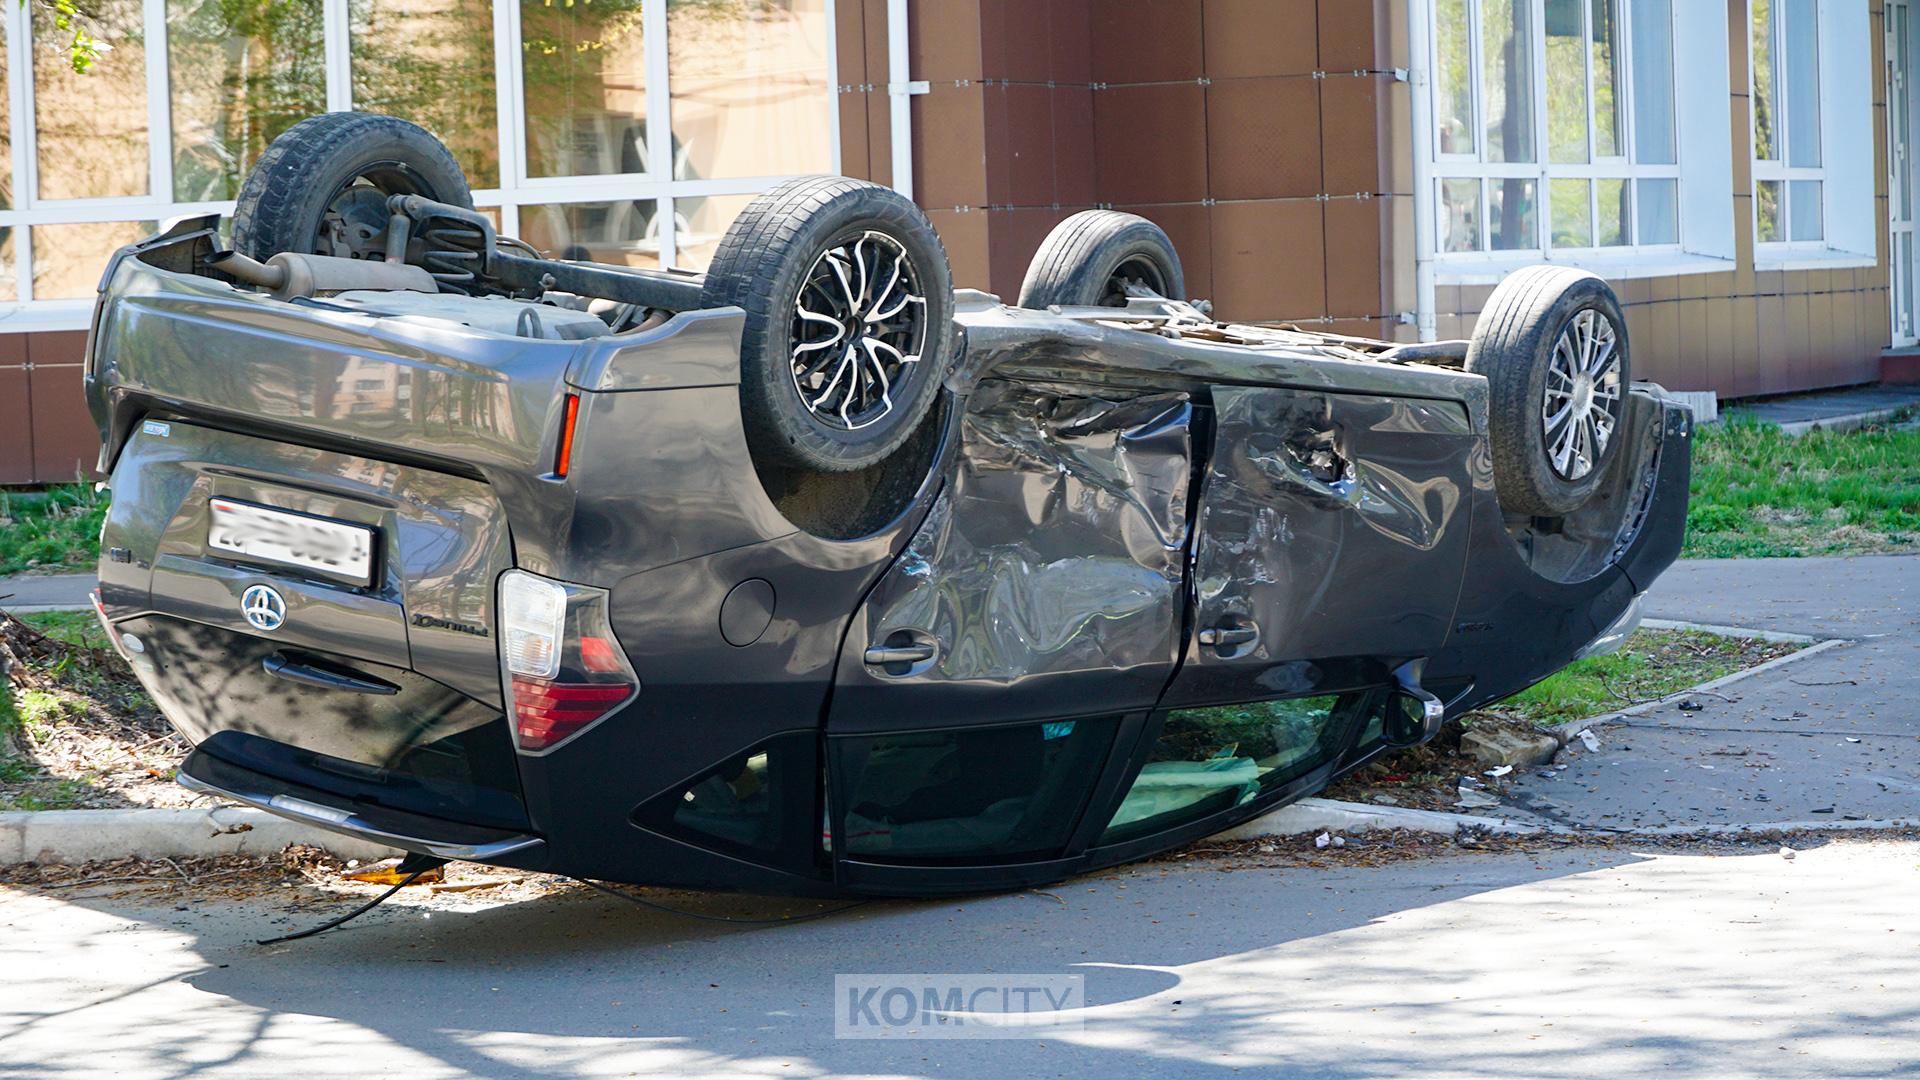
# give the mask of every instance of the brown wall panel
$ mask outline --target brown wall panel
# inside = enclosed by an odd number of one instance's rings
[[[24,484],[33,482],[33,427],[29,391],[29,376],[24,366],[0,364],[0,484]],[[0,341],[22,349],[21,335],[0,335]]]
[[[1091,54],[1093,81],[1112,84],[1193,81],[1205,74],[1202,0],[1092,0]]]
[[[1320,68],[1316,0],[1207,0],[1204,11],[1205,61],[1207,75],[1214,79],[1262,76],[1309,75]]]
[[[1151,203],[1197,201],[1207,198],[1208,140],[1204,91],[1196,82],[1112,87],[1094,94],[1096,176],[1100,198],[1107,202]]]
[[[1217,312],[1224,318],[1238,320],[1277,319],[1306,321],[1327,316],[1323,207],[1319,202],[1302,200],[1218,204],[1212,208],[1213,296]]]
[[[1311,197],[1323,192],[1321,151],[1321,80],[1297,76],[1226,79],[1206,88],[1206,131],[1207,192],[1212,198],[1233,200]]]

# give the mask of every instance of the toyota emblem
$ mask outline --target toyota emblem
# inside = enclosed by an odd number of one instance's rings
[[[242,611],[248,623],[258,630],[269,632],[279,629],[285,621],[286,605],[282,596],[272,587],[262,584],[255,584],[244,591],[242,598]]]

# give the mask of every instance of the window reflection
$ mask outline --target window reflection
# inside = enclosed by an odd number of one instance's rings
[[[1364,695],[1314,697],[1169,712],[1151,753],[1099,842],[1112,843],[1172,828],[1251,801],[1334,760]]]
[[[604,202],[531,205],[519,208],[520,238],[552,258],[593,261],[618,265],[656,268],[660,266],[660,244],[656,216],[657,204],[651,200],[621,200]]]
[[[90,298],[95,295],[102,267],[103,255],[158,231],[158,223],[153,221],[118,222],[39,225],[31,227],[33,297],[38,300]],[[0,256],[6,259],[11,270],[11,242]]]
[[[146,195],[149,190],[149,148],[145,58],[139,43],[144,36],[141,4],[135,0],[101,0],[82,21],[97,38],[124,45],[104,53],[87,74],[76,74],[70,67],[69,44],[72,35],[57,28],[49,5],[32,3],[33,38],[34,118],[37,141],[38,196],[43,199],[101,198]]]
[[[235,198],[248,169],[274,138],[302,119],[326,110],[324,31],[321,0],[238,4],[223,0],[172,0],[167,4],[169,87],[172,108],[173,198],[184,203]]]
[[[739,195],[676,199],[676,262],[681,267],[703,271],[709,268],[718,245],[733,222],[755,196]]]
[[[530,176],[602,175],[647,172],[646,67],[641,0],[586,0],[571,4],[553,4],[540,0],[521,0],[521,19],[527,167]]]
[[[476,189],[499,185],[499,146],[491,4],[485,0],[349,0],[353,106],[358,110],[385,113],[411,120],[435,134],[446,144]]]
[[[833,102],[827,58],[828,23],[825,0],[755,0],[749,3],[716,3],[711,0],[669,0],[669,63],[674,141],[672,175],[677,179],[740,177],[833,171],[829,120]]]

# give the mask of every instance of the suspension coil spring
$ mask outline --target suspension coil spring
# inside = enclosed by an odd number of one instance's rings
[[[421,234],[426,248],[420,258],[420,265],[427,269],[444,291],[472,294],[475,290],[484,263],[487,237],[468,223],[435,216]]]
[[[422,247],[415,261],[435,279],[442,291],[473,295],[485,291],[483,277],[496,242],[492,221],[475,211],[409,194],[393,196],[389,201],[389,210],[415,221],[414,236]]]

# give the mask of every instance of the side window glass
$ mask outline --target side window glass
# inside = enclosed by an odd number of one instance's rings
[[[1166,715],[1161,732],[1146,762],[1098,843],[1106,845],[1173,828],[1252,801],[1334,760],[1370,695],[1332,695],[1173,711]]]
[[[803,842],[803,838],[817,838],[821,817],[818,783],[817,733],[809,730],[778,735],[717,765],[684,788],[652,800],[637,811],[634,819],[642,826],[757,863],[807,872],[815,867],[814,845]]]
[[[1001,727],[835,738],[834,784],[844,785],[844,818],[829,840],[837,852],[859,860],[924,862],[1048,858],[1064,849],[1111,748],[1118,720],[1109,717]]]

